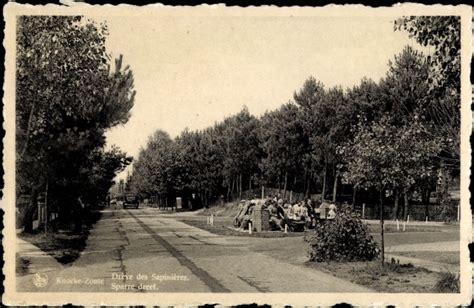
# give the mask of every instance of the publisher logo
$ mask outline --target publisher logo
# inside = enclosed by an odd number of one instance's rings
[[[40,288],[45,287],[48,283],[48,278],[47,274],[43,273],[35,273],[33,277],[33,283],[36,287]]]

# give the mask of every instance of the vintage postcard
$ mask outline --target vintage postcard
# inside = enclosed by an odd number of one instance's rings
[[[81,4],[35,6],[10,3],[4,6],[6,65],[4,89],[5,167],[4,221],[5,283],[4,303],[15,305],[197,305],[211,302],[223,306],[247,303],[306,306],[348,303],[355,305],[465,305],[471,302],[472,282],[468,246],[472,236],[469,184],[471,154],[469,139],[472,130],[470,73],[472,8],[465,6],[428,6],[413,4],[382,8],[358,6],[294,7],[227,7],[223,5],[182,6],[96,6]]]

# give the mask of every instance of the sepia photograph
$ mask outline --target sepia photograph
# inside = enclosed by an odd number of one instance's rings
[[[467,246],[472,237],[469,181],[471,158],[469,139],[472,128],[469,62],[471,58],[472,10],[469,6],[403,6],[379,9],[350,6],[319,8],[279,7],[231,8],[221,4],[190,7],[152,6],[145,7],[76,5],[35,7],[10,3],[3,9],[6,22],[5,144],[6,196],[4,200],[7,290],[6,297],[13,304],[196,304],[212,301],[222,304],[254,303],[287,305],[334,304],[341,300],[352,304],[399,303],[468,305],[472,291],[472,277]]]

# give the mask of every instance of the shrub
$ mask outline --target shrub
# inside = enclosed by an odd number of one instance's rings
[[[441,275],[435,286],[435,291],[441,293],[459,293],[460,291],[460,284],[459,275],[449,272],[443,272],[445,273],[441,273]]]
[[[325,261],[369,261],[375,259],[379,254],[379,250],[377,244],[374,240],[367,225],[360,218],[357,214],[352,211],[348,206],[337,211],[336,218],[332,220],[320,221],[312,232],[307,233],[304,240],[310,244],[309,253],[310,261],[322,262]]]
[[[30,260],[23,257],[18,256],[18,253],[16,256],[16,274],[21,275],[19,276],[25,275],[28,273],[28,269],[30,265]]]

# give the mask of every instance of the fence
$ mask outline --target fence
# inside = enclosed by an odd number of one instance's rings
[[[437,204],[428,204],[428,215],[426,215],[426,205],[420,204],[411,204],[408,209],[408,215],[410,215],[410,220],[424,221],[427,219],[430,221],[438,221],[443,220],[440,216],[444,209],[444,206]],[[364,214],[364,219],[380,219],[380,210],[379,205],[365,205]],[[452,202],[448,210],[445,214],[447,219],[454,221],[459,219],[459,202]],[[392,219],[394,210],[394,205],[384,204],[384,219]],[[356,209],[362,216],[362,205],[356,205]],[[399,218],[403,212],[403,204],[399,204]]]

